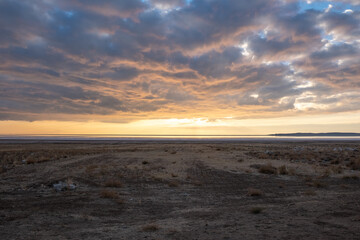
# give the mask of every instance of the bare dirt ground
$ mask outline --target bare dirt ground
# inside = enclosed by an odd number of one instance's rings
[[[204,143],[125,143],[107,142],[43,143],[0,143],[0,239],[7,239],[360,239],[360,142],[276,142]]]

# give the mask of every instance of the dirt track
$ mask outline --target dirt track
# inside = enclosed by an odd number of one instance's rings
[[[140,144],[1,144],[0,195],[0,239],[360,239],[360,233],[360,147],[358,143],[343,143],[236,143],[158,144],[154,143]],[[56,191],[53,185],[61,182],[65,185],[63,191]]]

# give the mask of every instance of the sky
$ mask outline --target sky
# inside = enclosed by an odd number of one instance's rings
[[[360,132],[360,0],[327,1],[281,0],[91,0],[0,0],[0,134],[223,134],[263,134],[293,132]]]

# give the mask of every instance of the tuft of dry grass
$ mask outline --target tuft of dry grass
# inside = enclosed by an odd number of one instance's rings
[[[277,168],[273,166],[270,163],[266,165],[261,165],[258,170],[260,172],[258,173],[269,174],[277,174]]]
[[[350,168],[353,170],[360,170],[360,158],[356,159],[352,159],[350,163]]]
[[[326,168],[321,176],[321,177],[325,178],[330,176],[331,174],[331,170],[328,168]]]
[[[148,232],[154,232],[160,229],[159,228],[156,224],[149,224],[142,227],[142,229],[143,231]]]
[[[312,190],[308,190],[303,193],[303,194],[307,196],[315,196],[316,194],[316,192]]]
[[[315,180],[313,181],[308,183],[309,186],[312,186],[318,188],[322,188],[326,187],[326,184],[322,182],[318,181],[320,180]]]
[[[295,169],[293,168],[288,168],[287,171],[288,171],[288,175],[292,175],[292,176],[297,174]]]
[[[280,175],[288,175],[289,173],[286,166],[284,165],[283,165],[279,167],[278,170]]]
[[[120,205],[125,203],[125,200],[121,198],[117,198],[116,200],[115,198],[115,202],[119,204],[120,204]]]
[[[34,164],[38,162],[36,158],[32,157],[28,157],[26,160],[26,163],[29,164]]]
[[[332,166],[331,169],[334,174],[339,174],[343,173],[343,168],[342,167],[338,165],[339,166]]]
[[[169,187],[178,187],[179,185],[180,184],[176,181],[170,181],[168,184]]]
[[[258,214],[262,212],[263,210],[263,208],[259,207],[254,207],[250,209],[250,212],[253,214]]]
[[[260,189],[250,188],[249,187],[247,194],[249,196],[262,196],[263,194],[263,193]]]
[[[99,167],[98,165],[88,165],[87,167],[86,165],[85,172],[87,174],[92,174],[93,173],[95,169]]]
[[[111,187],[120,188],[124,185],[118,180],[116,179],[113,179],[106,181],[104,185],[106,186],[104,187]]]
[[[196,179],[195,179],[191,176],[187,175],[186,180],[192,182],[190,183],[196,186],[202,186],[203,184],[204,183],[200,181]]]
[[[145,160],[141,162],[143,163],[141,164],[145,165],[149,164],[149,162]]]
[[[355,175],[346,175],[342,177],[344,180],[358,180],[359,178],[359,176]]]
[[[115,199],[119,199],[119,195],[116,193],[118,192],[106,190],[102,190],[100,193],[100,195],[102,198]]]

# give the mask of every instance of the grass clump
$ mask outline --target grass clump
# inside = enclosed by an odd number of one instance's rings
[[[322,188],[326,187],[326,183],[325,185],[324,183],[319,181],[320,180],[315,180],[313,181],[308,183],[308,185],[318,188]]]
[[[263,193],[260,189],[250,188],[249,187],[247,194],[249,196],[262,196],[263,194]]]
[[[168,184],[169,187],[178,187],[179,185],[180,184],[176,181],[170,181]]]
[[[350,168],[353,170],[360,170],[360,159],[354,159],[352,160],[351,160],[350,164]]]
[[[316,194],[316,192],[312,190],[308,190],[304,192],[304,195],[309,196],[315,196]]]
[[[142,227],[142,230],[146,232],[154,232],[160,229],[159,228],[156,224],[148,224],[150,225],[146,225]]]
[[[277,168],[271,165],[272,164],[269,164],[265,165],[261,165],[258,170],[260,172],[258,173],[269,174],[275,174],[276,176],[277,172]]]
[[[279,167],[278,170],[280,175],[288,175],[289,173],[287,167],[284,165],[283,165]]]
[[[263,208],[259,207],[254,207],[250,209],[250,212],[253,214],[258,214],[262,212],[263,210]]]
[[[124,199],[120,198],[117,192],[114,191],[104,190],[100,192],[100,196],[103,198],[110,199],[114,200],[117,204],[124,204]]]
[[[114,199],[118,199],[119,197],[117,193],[118,192],[106,190],[104,190],[100,192],[100,196],[103,198]]]
[[[115,179],[111,179],[111,180],[106,181],[104,185],[106,186],[104,187],[110,187],[121,188],[123,186],[121,182],[120,181]]]
[[[346,180],[358,180],[359,178],[359,176],[355,175],[347,175],[343,176],[343,179]]]

